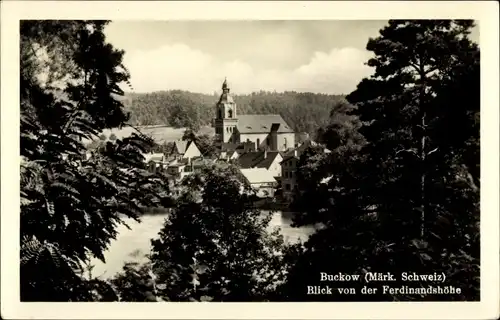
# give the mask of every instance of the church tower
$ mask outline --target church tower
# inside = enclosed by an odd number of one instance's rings
[[[216,136],[219,143],[226,143],[228,142],[235,143],[239,142],[238,135],[237,127],[238,123],[237,114],[236,104],[230,94],[230,90],[226,78],[222,85],[222,93],[218,102],[216,105],[215,111],[216,111],[214,124]]]

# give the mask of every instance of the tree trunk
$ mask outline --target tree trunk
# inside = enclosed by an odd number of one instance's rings
[[[420,70],[419,70],[421,85],[420,89],[419,106],[419,114],[421,130],[420,153],[421,172],[420,187],[421,196],[420,203],[420,238],[424,241],[425,233],[425,216],[426,212],[425,193],[426,165],[426,154],[425,150],[426,144],[426,114],[424,98],[426,93],[425,89],[426,81],[426,74],[423,61],[420,59]]]
[[[425,227],[425,188],[425,180],[426,176],[425,169],[426,171],[425,164],[426,159],[425,148],[426,139],[425,130],[425,124],[426,126],[425,119],[426,115],[425,111],[422,112],[421,121],[422,130],[421,145],[420,144],[421,151],[421,168],[422,166],[421,173],[421,203],[420,207],[421,213],[421,219],[420,236],[422,240],[424,239]],[[422,104],[421,107],[422,109]]]

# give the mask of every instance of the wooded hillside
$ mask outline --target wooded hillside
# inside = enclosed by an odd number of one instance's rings
[[[217,94],[210,95],[177,90],[140,94],[134,93],[126,94],[124,104],[131,115],[131,123],[138,125],[168,125],[174,127],[190,127],[197,128],[204,125],[209,125],[214,115],[214,108],[218,98]],[[319,127],[324,126],[329,118],[330,112],[339,102],[344,101],[344,96],[308,93],[288,92],[281,93],[260,91],[252,94],[234,96],[237,105],[239,114],[279,114],[298,132],[306,132],[315,135]]]

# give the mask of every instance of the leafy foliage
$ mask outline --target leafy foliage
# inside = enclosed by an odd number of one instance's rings
[[[152,240],[151,269],[155,279],[157,296],[166,301],[264,301],[273,298],[276,285],[284,280],[283,241],[277,230],[269,233],[270,216],[262,216],[261,212],[253,207],[249,186],[244,182],[236,169],[231,166],[205,168],[202,172],[186,177],[183,185],[187,187],[176,205],[167,218],[158,238]],[[148,282],[143,276],[135,277],[127,277],[128,270],[117,278],[141,283]],[[136,285],[123,284],[122,280],[116,280],[121,292],[127,286],[126,292],[134,290]],[[133,301],[144,300],[142,293],[136,292],[129,297]]]
[[[113,97],[124,93],[117,84],[128,81],[128,72],[122,64],[122,53],[105,42],[103,31],[106,21],[32,21],[21,22],[21,257],[21,299],[25,301],[69,301],[92,300],[101,295],[92,292],[96,288],[106,289],[104,284],[96,280],[87,281],[82,276],[82,263],[92,255],[104,261],[103,252],[109,243],[116,235],[116,226],[121,223],[124,216],[137,219],[142,212],[141,206],[153,205],[155,196],[151,188],[151,175],[144,169],[142,153],[151,143],[139,134],[120,140],[98,142],[90,158],[85,158],[86,149],[82,143],[82,139],[94,139],[103,129],[125,125],[128,118],[121,103]]]
[[[311,236],[300,254],[291,255],[296,261],[282,290],[286,300],[318,299],[305,294],[307,285],[320,285],[319,272],[358,274],[362,276],[367,272],[392,272],[399,280],[402,272],[415,272],[419,274],[445,273],[447,280],[439,285],[452,285],[462,290],[460,295],[393,295],[381,290],[382,284],[394,287],[409,284],[399,281],[377,283],[378,295],[360,295],[361,283],[357,283],[357,295],[334,295],[321,297],[326,300],[479,300],[479,126],[479,49],[467,37],[472,21],[427,20],[423,21],[391,21],[381,30],[378,38],[369,40],[367,49],[376,55],[367,63],[375,68],[375,75],[361,81],[356,90],[346,97],[356,108],[349,113],[362,121],[358,131],[367,142],[360,147],[350,148],[333,132],[324,134],[326,140],[341,142],[320,170],[332,177],[326,185],[316,187],[317,192],[312,205],[304,209],[296,224],[321,222],[324,227]],[[424,287],[430,283],[413,282],[410,287]]]
[[[129,262],[124,265],[122,273],[120,273],[111,280],[112,285],[117,291],[120,297],[120,301],[135,302],[152,302],[163,301],[158,295],[156,280],[156,276],[152,272],[152,266],[150,262],[143,264],[135,262]]]

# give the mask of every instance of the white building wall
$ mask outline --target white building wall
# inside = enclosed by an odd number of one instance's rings
[[[268,170],[274,177],[281,176],[282,170],[280,163],[283,159],[281,155],[278,154],[271,165]]]
[[[296,147],[295,146],[295,133],[278,133],[277,141],[278,145],[278,151],[284,151],[288,149]]]

